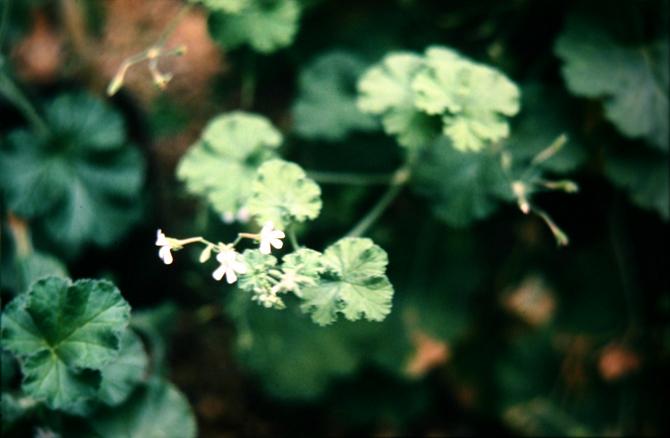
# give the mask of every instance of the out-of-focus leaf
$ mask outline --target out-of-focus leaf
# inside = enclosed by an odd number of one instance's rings
[[[208,24],[210,33],[215,41],[225,48],[232,49],[247,44],[257,51],[263,53],[270,53],[287,46],[292,43],[298,28],[300,13],[300,6],[296,0],[248,0],[244,6],[234,13],[219,11],[213,11],[210,15]]]
[[[281,135],[268,120],[261,116],[242,112],[233,112],[213,118],[205,129],[199,141],[192,145],[180,162],[177,169],[177,175],[180,180],[184,181],[189,192],[204,197],[215,211],[221,214],[234,214],[245,205],[250,194],[256,168],[261,162],[274,156],[274,150],[282,141]]]
[[[429,198],[434,212],[438,217],[453,226],[465,226],[477,220],[484,219],[496,210],[500,200],[511,198],[509,183],[503,174],[498,155],[488,151],[476,154],[460,152],[451,146],[448,138],[441,138],[426,150],[418,161],[414,183],[417,190]]]
[[[79,402],[96,395],[101,379],[100,370],[119,356],[119,338],[129,321],[130,307],[113,284],[103,280],[80,280],[74,283],[60,277],[48,277],[35,283],[30,291],[17,297],[9,303],[2,315],[2,332],[3,348],[20,357],[22,371],[24,375],[23,390],[35,399],[44,401],[49,407],[56,409],[68,409],[76,407]]]
[[[372,66],[361,77],[358,83],[359,97],[357,101],[358,107],[362,112],[381,116],[382,122],[385,130],[388,134],[395,135],[401,145],[410,148],[419,148],[439,134],[439,122],[435,123],[434,119],[415,108],[414,103],[415,98],[412,83],[416,74],[423,68],[422,58],[414,54],[401,52],[388,55],[377,65]]]
[[[143,163],[138,150],[127,145],[124,126],[120,116],[97,99],[85,94],[65,94],[46,104],[45,113],[51,136],[43,139],[30,131],[18,129],[10,133],[0,149],[0,185],[5,193],[9,208],[19,215],[35,220],[48,236],[69,252],[74,253],[85,243],[91,242],[104,246],[114,243],[138,220],[140,211],[139,196],[144,176]]]
[[[504,116],[514,116],[519,110],[519,91],[516,85],[500,72],[490,67],[470,61],[450,49],[439,47],[431,47],[426,50],[425,66],[413,80],[412,87],[415,92],[415,106],[432,115],[443,115],[443,133],[450,138],[455,148],[464,151],[479,151],[487,144],[506,138],[509,134],[509,126]]]
[[[295,129],[300,136],[311,139],[342,140],[352,131],[370,131],[376,129],[378,125],[371,116],[363,113],[356,107],[356,82],[366,66],[365,62],[354,54],[342,51],[332,51],[322,55],[304,68],[299,77],[299,95],[293,110]]]
[[[143,379],[147,370],[148,358],[140,339],[132,330],[126,330],[123,334],[120,340],[120,350],[118,358],[111,362],[101,369],[102,378],[99,390],[97,396],[99,400],[108,405],[115,406],[123,402]]]
[[[229,13],[238,13],[249,4],[249,0],[189,0],[190,2],[195,3],[200,3],[208,9],[212,11],[221,11]]]
[[[238,286],[244,290],[253,293],[255,296],[269,293],[273,284],[270,277],[268,270],[273,268],[276,264],[277,260],[274,256],[263,254],[255,248],[254,250],[245,250],[242,255],[247,269],[245,273],[240,275]]]
[[[169,382],[156,378],[140,386],[122,405],[98,410],[88,421],[89,425],[102,438],[122,437],[135,438],[154,437],[177,438],[189,438],[197,436],[197,431],[195,419],[185,396],[180,392]]]
[[[287,310],[280,312],[271,312],[256,306],[249,306],[244,298],[237,296],[228,304],[228,310],[239,324],[239,332],[236,350],[238,359],[256,375],[265,389],[274,396],[286,399],[312,399],[322,394],[334,378],[352,373],[359,364],[359,356],[349,336],[352,331],[347,322],[327,327],[318,328],[307,318],[295,311],[295,307],[289,306]]]
[[[346,318],[353,321],[363,318],[373,321],[381,321],[390,313],[393,288],[385,274],[388,261],[387,252],[367,238],[343,238],[326,249],[322,259],[325,271],[317,285],[304,288],[303,293],[304,302],[301,307],[305,312],[311,314],[313,321],[321,325],[328,325],[335,321],[338,313],[342,313]]]
[[[14,270],[12,278],[7,279],[3,278],[3,286],[7,287],[17,293],[21,293],[27,291],[33,282],[48,276],[54,276],[67,277],[68,274],[65,265],[58,259],[48,254],[37,251],[34,251],[24,257],[16,257],[14,261]]]
[[[538,167],[552,172],[561,173],[573,171],[583,163],[586,158],[586,152],[584,144],[580,143],[570,111],[569,103],[558,93],[548,87],[544,87],[538,83],[534,83],[523,87],[522,110],[514,125],[510,136],[506,141],[507,149],[510,153],[514,164],[520,164],[525,168],[532,159],[548,147],[562,134],[566,134],[567,142],[556,155],[540,163]]]
[[[553,402],[546,398],[536,398],[527,402],[516,404],[508,408],[503,414],[503,418],[509,426],[527,436],[594,436],[593,430],[591,431],[584,425],[572,417]]]
[[[669,103],[668,90],[670,86],[670,44],[664,39],[640,46],[626,45],[618,42],[596,23],[591,23],[580,17],[573,17],[567,24],[565,29],[556,42],[555,52],[565,62],[562,71],[568,87],[573,93],[581,96],[604,99],[606,117],[625,135],[632,138],[644,138],[652,145],[662,150],[668,151],[670,142],[669,119]]]
[[[250,214],[261,224],[271,221],[279,229],[284,229],[290,224],[316,218],[321,210],[321,189],[314,181],[307,177],[303,169],[296,164],[280,160],[271,160],[262,164],[252,185],[252,193],[247,205]]]
[[[612,183],[626,191],[633,202],[642,208],[655,211],[667,222],[670,218],[670,159],[668,155],[651,151],[627,150],[618,148],[607,151],[605,166],[605,173]]]

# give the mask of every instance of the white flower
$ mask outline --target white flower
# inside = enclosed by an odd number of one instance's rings
[[[156,246],[160,246],[159,252],[159,256],[167,266],[173,262],[173,257],[171,251],[174,247],[172,239],[167,238],[163,232],[158,228],[157,233]]]
[[[228,284],[234,283],[237,279],[237,273],[243,274],[247,272],[247,268],[245,264],[237,260],[238,254],[235,250],[224,250],[217,255],[216,258],[220,265],[212,274],[213,278],[220,281],[225,276]]]
[[[281,239],[285,238],[285,233],[279,230],[275,230],[272,221],[267,221],[263,227],[260,232],[260,252],[263,254],[271,254],[271,247],[278,249],[282,249],[283,243]]]

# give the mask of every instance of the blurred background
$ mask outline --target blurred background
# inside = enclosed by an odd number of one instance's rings
[[[255,30],[273,29],[288,41],[270,50],[233,42],[218,26],[209,1],[191,5],[179,0],[2,0],[0,155],[36,140],[18,131],[41,123],[30,120],[15,90],[51,123],[66,127],[53,153],[71,153],[76,142],[123,143],[130,149],[122,158],[101,157],[90,167],[82,185],[100,185],[100,190],[59,207],[49,187],[20,186],[27,167],[0,166],[2,221],[2,300],[4,304],[40,272],[59,270],[75,278],[110,278],[133,306],[134,324],[154,334],[148,348],[154,364],[186,395],[198,422],[199,436],[324,434],[429,435],[523,434],[528,435],[662,435],[668,433],[670,349],[670,287],[668,279],[668,1],[581,2],[392,0],[385,1],[299,0],[293,14],[279,14]],[[504,72],[522,89],[522,111],[513,121],[508,148],[530,158],[563,132],[570,140],[546,171],[579,184],[579,194],[541,193],[534,199],[571,238],[568,247],[559,247],[541,218],[522,214],[515,204],[481,199],[479,183],[438,172],[430,189],[405,190],[368,235],[389,252],[389,276],[396,290],[391,315],[382,323],[340,321],[326,328],[315,325],[292,305],[285,311],[268,310],[240,298],[242,292],[211,280],[210,272],[197,263],[198,252],[185,249],[170,267],[159,261],[154,243],[158,227],[172,236],[202,235],[215,240],[232,237],[245,226],[226,224],[174,176],[178,162],[212,116],[238,108],[266,115],[286,136],[280,154],[310,170],[391,173],[402,160],[402,150],[375,125],[346,129],[343,112],[353,111],[356,77],[391,51],[423,52],[430,45],[443,45]],[[299,234],[310,247],[323,248],[349,229],[381,194],[381,187],[324,185],[322,217]],[[173,77],[162,90],[144,62],[129,67],[120,91],[110,98],[105,91],[125,59],[151,47],[165,34],[165,48],[187,47],[184,55],[160,57],[159,70]],[[314,88],[330,92],[313,111],[300,111],[300,105],[313,98]],[[106,192],[115,192],[114,202],[100,201]]]

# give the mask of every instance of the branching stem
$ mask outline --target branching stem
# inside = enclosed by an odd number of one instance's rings
[[[319,183],[330,184],[353,185],[387,185],[393,180],[393,174],[374,174],[352,173],[329,172],[319,171],[307,171],[307,176]]]

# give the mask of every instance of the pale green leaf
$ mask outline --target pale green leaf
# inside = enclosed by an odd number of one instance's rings
[[[252,193],[247,205],[250,214],[261,224],[272,221],[277,229],[284,229],[293,222],[303,222],[309,219],[315,219],[319,214],[322,205],[320,188],[314,181],[307,177],[303,169],[296,164],[280,160],[270,160],[262,164],[258,171],[252,186]]]
[[[293,109],[293,113],[296,132],[303,137],[313,139],[340,140],[353,131],[368,131],[376,129],[378,125],[372,116],[362,113],[356,106],[356,82],[366,66],[365,62],[354,54],[342,51],[332,51],[318,57],[301,72],[299,79],[299,96]]]
[[[255,294],[263,294],[269,291],[273,284],[268,271],[276,265],[277,260],[274,256],[262,254],[258,249],[246,250],[242,253],[247,269],[246,273],[240,274],[238,284],[239,288]]]
[[[317,285],[304,288],[303,293],[304,303],[301,307],[306,313],[310,313],[314,321],[321,325],[327,325],[335,321],[338,313],[342,313],[346,318],[353,321],[362,318],[374,321],[381,321],[390,313],[393,288],[385,274],[388,259],[385,251],[367,238],[343,238],[326,249],[323,256],[323,263],[326,269]]]
[[[58,409],[69,409],[80,401],[96,394],[100,380],[99,370],[118,356],[120,334],[128,324],[130,308],[114,285],[105,280],[80,280],[74,283],[60,277],[51,277],[35,282],[30,291],[15,298],[3,312],[2,325],[3,348],[22,358],[21,366],[24,375],[23,390],[36,399],[45,401],[48,406]]]
[[[191,438],[197,436],[197,431],[195,419],[185,396],[169,382],[161,379],[153,379],[146,384],[141,385],[122,405],[98,410],[88,421],[93,430],[102,438],[146,438],[150,437],[173,438]]]
[[[139,198],[144,177],[143,162],[138,150],[127,145],[125,130],[120,116],[97,99],[85,94],[61,95],[46,105],[45,114],[52,135],[48,138],[40,138],[33,132],[22,130],[12,131],[0,148],[0,186],[4,191],[9,207],[18,214],[34,220],[37,228],[41,229],[67,252],[76,253],[84,243],[92,242],[104,246],[114,243],[138,220],[141,212]]]
[[[451,139],[455,148],[465,151],[479,151],[488,144],[509,136],[509,125],[503,116],[514,116],[519,110],[519,91],[516,85],[496,69],[473,62],[461,56],[454,51],[443,47],[431,47],[426,50],[425,67],[417,73],[412,83],[412,87],[415,92],[415,105],[429,114],[443,115],[443,133]]]
[[[204,197],[215,211],[221,214],[234,214],[245,205],[251,193],[251,186],[254,179],[256,168],[262,161],[274,156],[274,150],[282,141],[281,133],[266,119],[258,115],[240,112],[233,112],[213,118],[205,129],[200,140],[190,147],[179,163],[176,176],[185,183],[189,192]]]
[[[298,296],[302,296],[302,291],[305,287],[317,285],[320,275],[325,269],[322,260],[323,256],[320,252],[307,248],[301,248],[291,253],[286,255],[282,259],[282,263],[281,267],[283,275],[282,280],[286,290],[294,292]]]
[[[195,3],[199,3],[206,7],[208,10],[215,11],[223,11],[229,13],[238,13],[249,4],[249,0],[189,0],[190,2]]]
[[[263,53],[270,53],[287,46],[291,44],[297,32],[300,15],[300,6],[296,0],[248,0],[245,6],[235,13],[228,13],[220,11],[214,12],[210,15],[208,24],[210,33],[215,41],[225,48],[232,49],[247,44],[257,51]]]
[[[657,148],[668,151],[670,142],[669,119],[670,49],[667,39],[660,40],[644,45],[626,45],[618,41],[595,23],[590,23],[582,18],[576,17],[570,20],[555,45],[555,52],[564,62],[562,73],[569,89],[575,94],[586,97],[603,98],[606,116],[625,136],[633,138],[643,138]]]
[[[438,128],[433,126],[432,119],[414,106],[414,93],[412,89],[412,82],[415,76],[423,67],[422,58],[413,54],[401,52],[387,55],[380,63],[368,69],[359,80],[358,85],[359,96],[357,102],[358,108],[365,113],[380,115],[386,133],[397,136],[399,144],[406,147],[415,148],[422,146],[431,140],[439,133]]]

